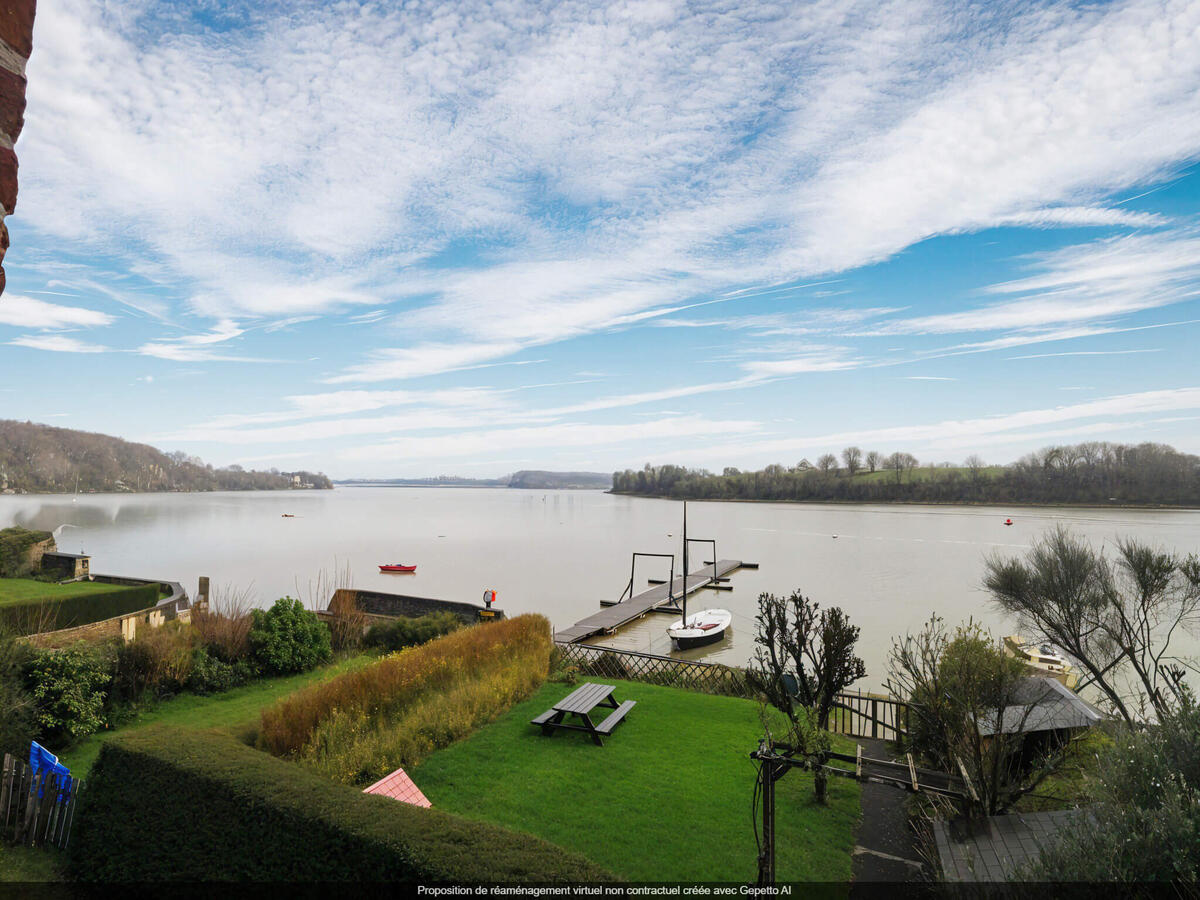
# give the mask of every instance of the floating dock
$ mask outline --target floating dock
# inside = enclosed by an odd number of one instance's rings
[[[661,584],[628,599],[619,601],[600,601],[604,609],[579,621],[573,626],[555,632],[555,640],[564,643],[578,643],[598,634],[610,634],[627,623],[656,611],[677,612],[675,601],[685,593],[689,595],[718,581],[731,572],[746,565],[740,560],[723,559],[714,563],[708,562],[701,568],[684,576],[679,576],[669,585]]]

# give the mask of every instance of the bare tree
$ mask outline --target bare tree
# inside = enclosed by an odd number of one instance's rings
[[[1181,683],[1187,669],[1200,672],[1195,659],[1172,654],[1172,642],[1181,630],[1195,630],[1200,622],[1200,559],[1194,554],[1185,557],[1159,551],[1131,539],[1117,540],[1117,558],[1112,562],[1061,525],[1036,542],[1024,560],[989,556],[983,583],[1001,607],[1042,638],[1056,644],[1081,665],[1090,682],[1103,692],[1117,712],[1131,725],[1148,710],[1161,720],[1178,707]]]
[[[873,473],[879,469],[883,462],[883,455],[877,451],[872,450],[867,453],[865,457],[865,461],[869,472]]]
[[[866,674],[865,663],[853,653],[860,633],[842,609],[835,607],[823,610],[798,590],[783,598],[765,592],[759,595],[759,612],[757,616],[756,656],[748,671],[753,681],[773,705],[782,711],[792,723],[794,735],[807,732],[806,720],[811,714],[820,733],[826,732],[836,696]],[[828,741],[810,750],[815,758],[814,787],[816,799],[823,804],[826,800],[826,775],[822,769],[828,747]]]
[[[837,459],[832,453],[826,453],[819,457],[817,463],[818,468],[825,474],[836,471],[837,467]]]
[[[852,477],[861,469],[863,453],[861,449],[855,446],[845,448],[842,452],[842,459],[849,474]]]
[[[965,459],[964,465],[969,471],[971,479],[976,482],[979,480],[982,470],[986,465],[982,458],[976,454],[972,454]]]

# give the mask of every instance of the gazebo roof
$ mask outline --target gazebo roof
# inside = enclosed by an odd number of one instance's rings
[[[363,793],[383,795],[410,804],[426,808],[431,808],[431,803],[401,767],[365,789]]]

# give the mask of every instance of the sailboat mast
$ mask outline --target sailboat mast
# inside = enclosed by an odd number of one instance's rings
[[[687,598],[688,556],[687,523],[686,510],[686,499],[683,503],[683,557],[682,555],[683,567],[682,604],[682,627],[687,628],[686,615]]]

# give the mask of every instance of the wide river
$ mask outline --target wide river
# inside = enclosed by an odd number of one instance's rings
[[[91,554],[93,571],[180,581],[193,594],[198,576],[207,575],[216,589],[251,591],[260,606],[288,593],[312,603],[318,585],[349,569],[354,587],[479,603],[483,589],[494,588],[506,613],[540,612],[560,629],[597,610],[602,599],[617,599],[629,579],[631,552],[680,553],[681,503],[615,496],[595,491],[541,491],[502,489],[345,487],[329,491],[7,496],[0,498],[0,524],[57,530],[60,550]],[[753,620],[760,591],[785,594],[797,588],[825,606],[840,605],[861,628],[860,651],[869,671],[861,687],[880,687],[891,642],[937,613],[953,624],[974,616],[1000,636],[1015,630],[993,607],[981,583],[985,556],[1020,556],[1041,533],[1061,522],[1098,546],[1125,535],[1184,553],[1200,549],[1200,511],[999,507],[951,507],[689,502],[689,537],[716,539],[718,556],[759,563],[759,570],[739,570],[732,577],[733,592],[699,591],[688,605],[728,607],[735,623],[722,643],[686,655],[741,665],[753,654]],[[666,615],[651,615],[604,641],[616,647],[670,654]],[[636,591],[647,589],[646,578],[666,576],[668,562],[651,560],[638,564]],[[418,564],[413,575],[381,575],[379,563]],[[695,544],[692,568],[709,554]]]

